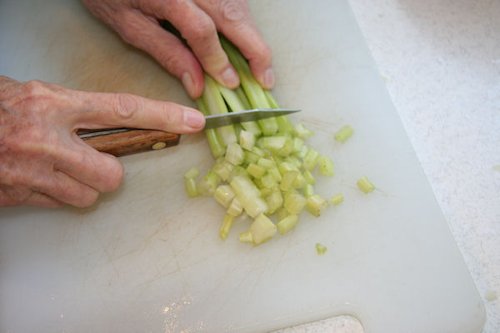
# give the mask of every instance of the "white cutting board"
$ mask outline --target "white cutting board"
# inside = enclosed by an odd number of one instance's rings
[[[237,235],[247,222],[242,220],[225,243],[217,237],[223,212],[210,198],[188,200],[183,192],[182,174],[194,164],[206,169],[212,163],[203,135],[183,137],[178,147],[122,158],[126,171],[125,183],[117,193],[104,196],[96,206],[88,210],[16,208],[0,209],[0,332],[262,332],[341,314],[352,314],[362,322],[366,332],[480,332],[485,316],[480,299],[385,89],[345,0],[319,1],[252,1],[254,17],[273,50],[278,83],[274,94],[283,105],[304,109],[296,118],[317,132],[310,144],[336,161],[336,177],[320,181],[317,192],[327,197],[342,191],[346,198],[342,205],[333,207],[318,219],[305,214],[295,231],[256,248],[237,242]],[[66,0],[42,1],[0,1],[0,72],[21,80],[42,79],[84,89],[131,91],[152,97],[190,103],[180,86],[145,56],[121,44],[115,36],[93,20],[77,2]],[[347,122],[355,128],[355,135],[343,146],[332,140],[333,133]],[[366,174],[379,188],[367,196],[354,187],[357,179]],[[324,257],[314,253],[316,241],[329,246]]]

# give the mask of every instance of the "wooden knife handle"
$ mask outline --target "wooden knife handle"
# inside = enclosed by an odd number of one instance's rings
[[[172,133],[154,130],[128,129],[126,131],[115,133],[106,133],[100,134],[98,130],[90,137],[83,137],[84,142],[99,151],[108,153],[117,156],[122,156],[142,152],[153,150],[157,150],[177,145],[179,143],[180,135]],[[84,131],[79,131],[78,134],[87,133],[91,132],[86,130]]]

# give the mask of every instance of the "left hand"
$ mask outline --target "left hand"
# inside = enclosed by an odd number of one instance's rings
[[[92,13],[117,31],[124,40],[150,54],[168,71],[180,79],[191,98],[197,98],[203,93],[203,69],[215,79],[229,88],[236,88],[239,83],[239,78],[230,63],[220,44],[217,33],[219,31],[235,44],[249,61],[250,67],[255,77],[264,88],[271,88],[274,84],[274,77],[271,67],[271,52],[251,19],[249,9],[246,0],[82,0]],[[178,29],[190,48],[186,47],[180,40],[159,25],[159,20],[167,20]]]

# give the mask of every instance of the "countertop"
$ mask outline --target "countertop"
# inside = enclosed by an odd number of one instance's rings
[[[389,92],[432,188],[484,303],[488,318],[482,333],[500,333],[500,200],[500,19],[500,1],[492,0],[350,0],[353,11]],[[346,316],[283,330],[287,333],[312,332],[363,332],[359,323]]]

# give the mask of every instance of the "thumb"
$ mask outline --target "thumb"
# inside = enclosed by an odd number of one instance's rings
[[[99,128],[124,127],[160,130],[168,132],[181,134],[198,132],[204,128],[205,123],[205,119],[202,113],[192,108],[169,102],[154,100],[130,94],[116,93],[91,93],[79,91],[73,91],[72,107],[74,114],[74,124],[79,128]]]

